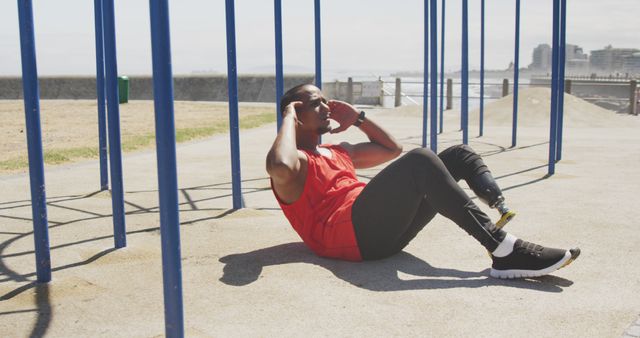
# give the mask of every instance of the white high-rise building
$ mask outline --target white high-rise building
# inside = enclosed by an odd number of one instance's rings
[[[551,72],[552,64],[552,49],[550,45],[546,44],[540,44],[533,50],[532,61],[528,68],[533,71]],[[576,45],[567,44],[565,50],[566,69],[570,71],[584,71],[588,70],[588,57],[584,52],[582,48]]]
[[[584,73],[588,72],[589,68],[589,64],[588,55],[584,53],[583,49],[577,45],[567,44],[565,49],[566,71],[569,72],[580,73]]]
[[[629,72],[628,68],[633,66],[635,58],[635,54],[640,52],[640,49],[624,48],[614,48],[610,45],[603,49],[591,51],[590,62],[591,71],[596,71],[612,73],[619,72]]]
[[[546,44],[541,44],[534,48],[532,58],[532,63],[527,67],[533,71],[543,71],[545,72],[551,70],[552,49],[550,45]]]
[[[637,53],[634,53],[630,56],[625,57],[623,60],[623,70],[625,73],[629,73],[631,75],[640,75],[640,52],[635,52]]]

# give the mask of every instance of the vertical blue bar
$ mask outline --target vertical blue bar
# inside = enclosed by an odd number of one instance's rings
[[[516,7],[515,40],[514,67],[514,78],[513,101],[513,109],[512,132],[512,142],[511,147],[516,147],[517,137],[518,107],[519,71],[519,58],[520,36],[520,0],[516,0]]]
[[[234,0],[225,0],[226,4],[226,21],[227,43],[228,81],[229,112],[230,132],[231,157],[232,179],[233,209],[243,209],[241,186],[240,155],[239,142],[239,125],[237,75],[236,50],[235,19]]]
[[[165,333],[167,337],[184,337],[182,285],[180,241],[180,229],[178,205],[175,132],[173,94],[169,16],[168,0],[150,0],[150,13],[153,68],[153,84],[155,115],[156,141],[159,195],[160,226],[161,234],[164,296],[165,318]]]
[[[122,171],[122,159],[121,148],[118,82],[115,25],[114,0],[104,0],[103,4],[104,26],[104,39],[106,74],[106,88],[108,112],[108,135],[110,158],[110,164],[112,184],[112,201],[114,232],[114,240],[116,248],[121,248],[126,246],[125,216],[124,207],[124,195]]]
[[[559,22],[560,0],[553,0],[553,27],[552,50],[552,70],[551,93],[550,131],[549,152],[548,175],[553,175],[555,172],[556,149],[557,143],[557,116],[558,88],[558,79],[559,75],[558,68],[559,62],[558,58],[559,54]]]
[[[314,0],[315,36],[315,84],[317,88],[322,89],[322,64],[321,41],[321,9],[320,0]]]
[[[103,30],[103,25],[102,0],[94,0],[95,33],[96,55],[96,83],[97,97],[98,119],[100,171],[100,182],[101,190],[108,190],[108,169],[106,123],[104,73],[104,53]]]
[[[275,35],[275,48],[276,54],[275,58],[276,74],[276,105],[277,127],[278,131],[282,123],[282,118],[280,108],[280,101],[284,91],[283,66],[283,56],[282,33],[282,15],[281,4],[282,0],[274,0]],[[227,29],[229,29],[228,22],[227,24]],[[235,44],[235,37],[234,39],[234,46]]]
[[[322,82],[321,59],[321,13],[320,0],[314,0],[314,11],[315,33],[315,84],[317,88],[322,89]],[[322,136],[320,135],[318,142],[318,144],[322,144]]]
[[[431,66],[430,73],[431,81],[430,86],[431,96],[430,109],[431,113],[430,115],[431,119],[430,124],[430,147],[433,152],[437,153],[437,119],[438,115],[437,106],[437,81],[438,77],[437,64],[437,12],[437,0],[430,0],[430,49],[430,62]]]
[[[468,0],[462,0],[462,67],[461,74],[462,80],[461,97],[461,127],[463,134],[463,144],[468,144],[468,85],[469,87],[468,78],[468,67],[469,69],[468,60]]]
[[[483,136],[484,124],[484,77],[485,55],[485,0],[481,0],[481,28],[480,59],[480,100],[479,123],[479,137]]]
[[[443,133],[443,123],[444,101],[444,77],[445,69],[444,71],[445,51],[445,0],[442,0],[441,5],[442,5],[441,14],[441,36],[440,71],[440,105],[439,128],[439,133]]]
[[[28,151],[31,198],[34,236],[37,282],[44,283],[51,281],[51,266],[45,189],[44,166],[40,120],[39,91],[36,58],[34,25],[32,5],[32,0],[18,0],[18,7],[23,87]]]
[[[559,53],[559,75],[558,86],[559,84],[558,95],[557,137],[556,154],[556,161],[560,161],[562,157],[563,122],[564,110],[565,73],[566,56],[566,0],[561,0],[560,27],[560,37],[559,41],[560,45]]]
[[[429,68],[429,64],[428,60],[429,56],[429,0],[424,0],[424,53],[423,76],[423,111],[422,146],[424,149],[427,145],[427,134],[428,112],[428,94]]]

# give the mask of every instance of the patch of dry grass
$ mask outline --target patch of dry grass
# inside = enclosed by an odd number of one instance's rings
[[[56,165],[99,157],[97,107],[95,101],[85,100],[43,100],[41,104],[41,119],[45,165]],[[215,102],[196,102],[176,101],[175,107],[176,142],[184,142],[209,137],[213,135],[227,132],[229,128],[227,104]],[[12,100],[0,102],[0,118],[3,122],[0,126],[0,134],[2,138],[0,145],[0,173],[27,171],[28,161],[24,121],[24,109],[21,101]],[[120,121],[122,149],[127,152],[150,148],[155,145],[155,127],[152,101],[133,101],[120,106]],[[245,129],[258,127],[275,121],[274,104],[240,104],[240,128]]]

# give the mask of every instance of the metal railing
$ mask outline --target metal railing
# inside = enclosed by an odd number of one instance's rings
[[[637,88],[637,81],[620,79],[613,81],[607,81],[584,79],[577,77],[573,77],[564,81],[564,92],[575,96],[605,108],[621,112],[625,110],[632,114],[637,114],[637,105],[632,104],[640,95],[634,92],[632,88]],[[338,86],[351,86],[349,101],[356,104],[354,97],[363,97],[363,83],[370,82],[380,82],[379,104],[386,107],[387,98],[395,97],[393,106],[408,105],[421,105],[420,98],[424,98],[423,90],[424,86],[423,81],[413,79],[407,80],[397,77],[363,76],[359,78],[352,78],[347,82],[336,81]],[[514,87],[507,78],[500,82],[484,82],[483,95],[467,95],[466,98],[470,100],[497,100],[513,93]],[[462,81],[455,81],[449,77],[444,84],[440,81],[436,82],[438,87],[447,87],[445,96],[442,91],[438,99],[447,102],[446,109],[452,109],[454,100],[460,99],[466,96],[458,94],[454,87],[458,88],[462,85]],[[517,88],[530,87],[551,87],[550,80],[543,77],[533,77],[529,83],[519,83]],[[482,84],[478,82],[468,82],[469,87],[478,89]],[[405,84],[412,88],[408,90],[404,89]],[[601,93],[605,87],[605,94]]]

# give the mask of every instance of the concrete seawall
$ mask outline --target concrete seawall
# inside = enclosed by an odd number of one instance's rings
[[[223,75],[214,75],[210,76],[174,76],[174,100],[197,101],[228,101],[227,77]],[[39,80],[41,99],[96,99],[96,81],[94,77],[41,77]],[[238,77],[238,94],[240,102],[275,102],[275,77],[267,75],[246,75]],[[130,76],[130,100],[153,100],[153,91],[152,78],[148,76]],[[0,82],[0,99],[23,99],[21,77],[1,77]],[[307,74],[286,76],[284,85],[285,90],[301,83],[313,83],[314,76]]]
[[[565,84],[565,92],[574,95],[606,109],[622,113],[638,114],[637,106],[631,103],[637,102],[640,95],[640,91],[637,92],[637,80],[628,80],[624,81],[618,80],[603,80],[575,79],[567,78]],[[544,87],[550,87],[550,79],[546,78],[532,78],[530,81],[531,86]]]

